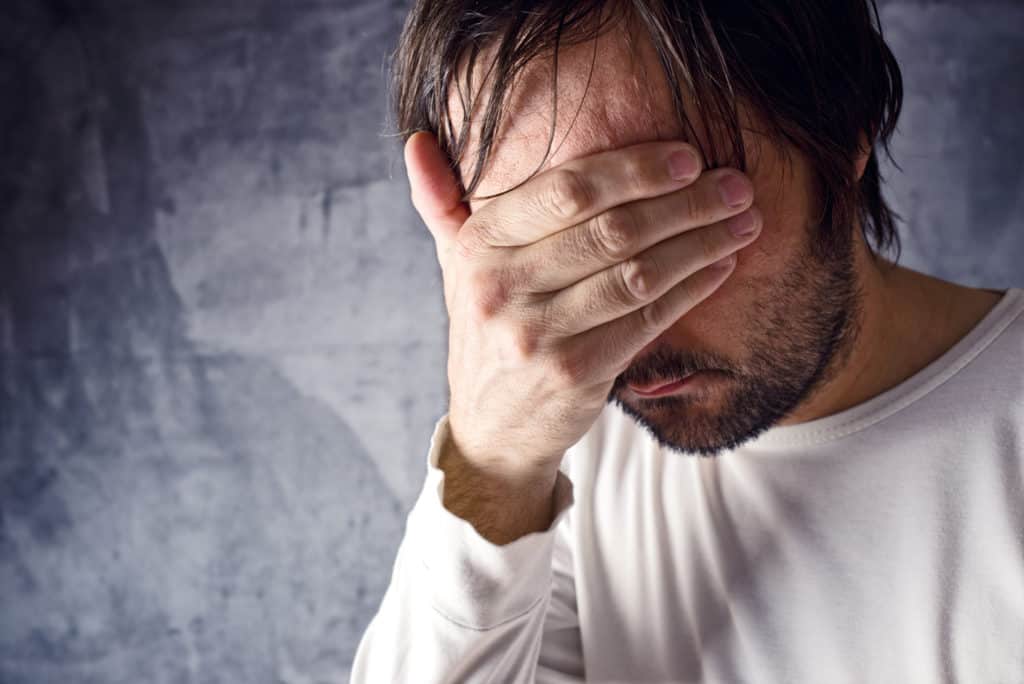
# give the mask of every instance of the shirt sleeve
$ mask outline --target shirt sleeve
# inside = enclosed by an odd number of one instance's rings
[[[574,501],[572,480],[559,468],[555,487],[555,515],[549,529],[528,534],[505,545],[496,545],[481,536],[469,522],[455,515],[443,506],[444,471],[437,467],[440,447],[448,435],[448,413],[436,423],[429,447],[425,483],[406,520],[405,532],[398,549],[389,585],[378,610],[367,627],[357,647],[351,673],[351,684],[394,682],[436,683],[490,681],[530,684],[566,684],[583,681],[582,653],[571,571],[571,553],[563,522]]]

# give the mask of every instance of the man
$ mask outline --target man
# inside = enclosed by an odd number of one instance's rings
[[[864,2],[633,2],[417,3],[404,29],[396,68],[397,104],[414,204],[437,241],[451,326],[448,372],[452,401],[431,439],[426,483],[409,519],[388,590],[356,653],[352,682],[852,682],[1019,681],[1024,671],[1024,289],[974,289],[897,266],[870,249],[897,241],[872,149],[891,135],[902,98],[899,72]]]

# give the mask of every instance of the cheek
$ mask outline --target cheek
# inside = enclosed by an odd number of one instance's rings
[[[755,277],[778,274],[785,264],[792,263],[793,256],[801,251],[808,232],[809,213],[807,201],[809,194],[802,168],[786,170],[785,174],[776,166],[771,166],[777,171],[757,173],[752,176],[755,190],[754,204],[762,215],[762,230],[755,241],[738,252],[737,271]]]
[[[761,231],[755,241],[737,251],[737,263],[732,278],[744,279],[749,278],[759,279],[777,275],[786,264],[792,262],[792,257],[800,248],[799,239],[801,234],[797,227],[802,224],[794,223],[793,217],[774,211],[769,206],[768,210],[758,205],[763,217]]]

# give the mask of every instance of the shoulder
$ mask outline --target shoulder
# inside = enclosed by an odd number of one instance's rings
[[[979,410],[988,413],[1011,414],[1024,422],[1024,288],[1011,288],[984,316],[982,320],[958,346],[963,345],[962,353],[954,360],[953,379],[959,395],[959,403],[965,411]]]

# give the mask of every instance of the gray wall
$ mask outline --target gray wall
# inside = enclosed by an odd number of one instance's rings
[[[400,150],[388,135],[383,66],[406,12],[407,2],[354,1],[164,2],[5,0],[0,13],[0,500],[0,682],[311,683],[346,681],[357,641],[383,596],[408,509],[422,484],[429,434],[446,405],[446,319],[432,240],[410,206]],[[965,1],[883,4],[883,25],[904,69],[908,95],[895,152],[905,174],[885,167],[894,206],[905,218],[903,264],[960,282],[994,288],[1023,284],[1024,90],[1024,8],[1018,2]]]

